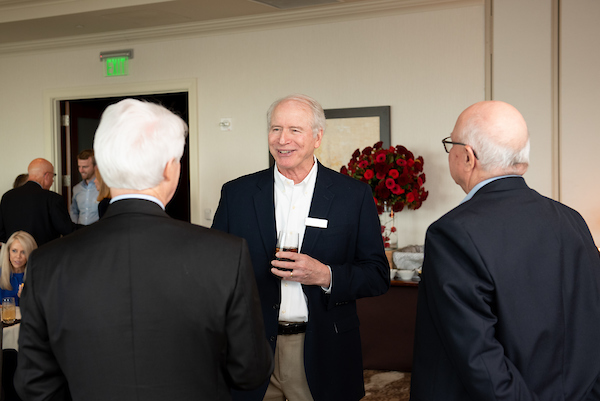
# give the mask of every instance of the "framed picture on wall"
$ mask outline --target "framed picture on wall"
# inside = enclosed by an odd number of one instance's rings
[[[390,119],[390,106],[335,109],[324,110],[327,122],[326,130],[321,145],[314,153],[322,164],[338,172],[341,167],[347,164],[355,150],[374,145],[377,141],[383,141],[383,148],[389,148],[391,140]]]

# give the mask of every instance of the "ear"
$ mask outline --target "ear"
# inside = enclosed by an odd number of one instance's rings
[[[323,131],[324,130],[320,129],[317,135],[316,141],[314,147],[316,149],[320,146],[322,139],[323,135]]]
[[[470,170],[474,169],[477,162],[477,160],[475,156],[472,148],[468,145],[466,145],[465,147],[464,145],[465,159],[465,167],[466,167]]]
[[[181,166],[180,161],[174,158],[168,161],[163,172],[163,176],[165,180],[169,182],[173,181],[178,184]]]

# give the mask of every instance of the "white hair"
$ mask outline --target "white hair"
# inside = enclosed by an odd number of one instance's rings
[[[96,161],[101,172],[103,181],[111,188],[124,189],[143,190],[156,187],[164,179],[163,172],[168,162],[173,159],[181,159],[184,150],[185,140],[187,133],[187,125],[181,118],[160,105],[133,99],[126,99],[108,107],[104,112],[94,138],[94,149]]]
[[[307,105],[312,115],[312,121],[311,126],[313,133],[313,137],[317,137],[319,131],[325,131],[326,124],[326,120],[323,108],[316,100],[306,95],[300,94],[293,94],[277,100],[270,107],[267,113],[267,130],[269,131],[271,127],[271,119],[274,109],[283,102],[288,101],[295,101]]]
[[[500,170],[506,173],[517,173],[519,168],[529,164],[530,143],[528,131],[527,134],[527,142],[519,149],[515,149],[510,143],[510,138],[504,139],[500,133],[493,135],[485,134],[488,129],[480,118],[475,117],[470,119],[466,122],[460,135],[460,140],[465,143],[470,145],[474,151],[484,171]]]

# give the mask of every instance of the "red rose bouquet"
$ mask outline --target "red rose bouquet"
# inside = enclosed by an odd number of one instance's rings
[[[415,158],[412,152],[400,145],[383,150],[381,140],[371,147],[367,147],[361,151],[357,148],[347,166],[343,166],[340,171],[341,173],[363,181],[370,185],[380,215],[386,206],[391,207],[394,212],[399,212],[406,208],[415,210],[421,207],[422,203],[428,198],[428,192],[423,188],[426,178],[423,168],[424,161],[421,156]]]
[[[383,150],[381,140],[371,147],[367,147],[361,151],[358,149],[353,153],[348,165],[341,168],[341,173],[362,181],[370,185],[379,214],[383,213],[386,208],[391,208],[391,212],[399,212],[406,208],[415,210],[421,207],[422,203],[428,198],[428,192],[423,188],[426,178],[423,168],[424,161],[421,156],[415,158],[412,152],[400,145]],[[385,226],[382,226],[382,233],[386,240]],[[395,232],[395,227],[391,227],[391,232]]]

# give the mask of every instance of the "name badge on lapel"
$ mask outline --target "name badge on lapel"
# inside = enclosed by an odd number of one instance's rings
[[[305,226],[310,227],[323,228],[323,229],[327,228],[328,222],[328,220],[324,219],[315,218],[309,217],[307,217],[305,221]]]

